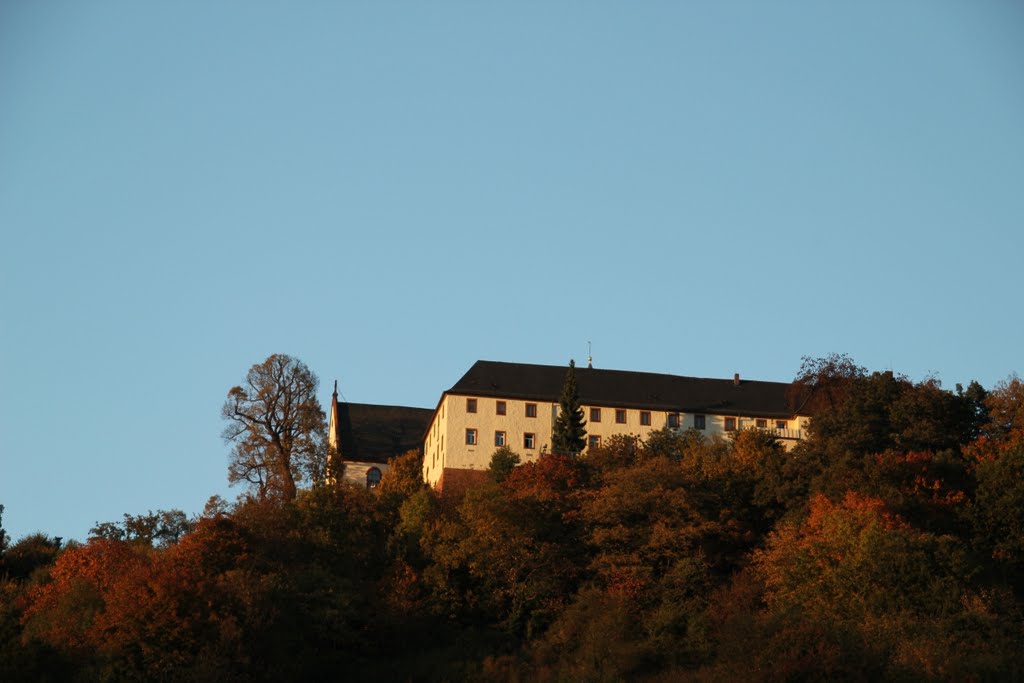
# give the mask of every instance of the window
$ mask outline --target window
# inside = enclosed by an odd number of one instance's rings
[[[523,445],[525,449],[535,449],[535,434],[531,433],[525,433],[524,436]]]
[[[726,417],[724,421],[724,431],[736,431],[736,417]]]
[[[694,415],[694,428],[700,430],[704,430],[706,427],[706,416],[702,414],[697,414],[699,415]]]
[[[368,489],[377,489],[382,478],[382,473],[380,469],[376,467],[372,467],[367,471],[366,478],[366,485]]]
[[[787,429],[787,421],[783,420],[777,420],[775,424],[776,425],[776,429],[783,430]]]
[[[677,413],[669,413],[667,423],[669,428],[678,429],[680,425],[680,415]]]
[[[494,445],[498,447],[502,447],[506,445],[506,432],[502,431],[496,431],[494,439]]]
[[[537,404],[533,403],[525,403],[525,413],[526,417],[531,418],[537,417]]]
[[[477,413],[477,399],[473,398],[468,398],[466,403],[466,407],[467,413]]]
[[[601,408],[590,408],[590,422],[601,422]]]
[[[601,441],[601,437],[598,435],[588,435],[588,447],[600,447]]]
[[[477,445],[477,430],[467,428],[465,431],[465,441],[467,445]]]
[[[626,410],[622,409],[616,409],[615,414],[615,422],[618,424],[626,424]]]
[[[506,415],[507,406],[505,401],[496,401],[496,415]]]
[[[757,419],[756,422],[756,427],[759,429],[767,429],[768,425],[768,423],[767,419]]]
[[[643,426],[651,426],[651,411],[640,411],[640,424]]]

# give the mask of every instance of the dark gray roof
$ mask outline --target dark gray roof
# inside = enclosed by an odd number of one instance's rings
[[[336,429],[340,454],[343,460],[363,462],[383,463],[410,450],[422,448],[423,438],[430,424],[434,411],[429,409],[399,406],[376,405],[339,402]]]
[[[732,379],[709,379],[640,372],[584,368],[576,367],[576,378],[581,400],[585,404],[615,407],[733,415],[775,417],[791,417],[794,413],[787,399],[790,383],[741,380],[737,386]],[[477,361],[470,369],[447,393],[453,394],[554,402],[559,398],[567,370],[567,366],[553,366],[487,361]]]

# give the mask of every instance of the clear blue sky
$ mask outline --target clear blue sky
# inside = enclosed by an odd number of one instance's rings
[[[250,366],[276,351],[300,357],[319,375],[325,405],[335,378],[347,400],[431,407],[477,358],[556,364],[585,359],[589,339],[598,367],[715,377],[791,380],[803,357],[844,351],[871,369],[892,368],[916,380],[935,373],[948,387],[976,378],[988,387],[1023,368],[1022,261],[1024,254],[1024,4],[1010,1],[800,2],[161,2],[8,1],[0,4],[0,491],[6,529],[16,538],[36,530],[82,540],[93,523],[167,507],[198,513],[212,493],[230,497],[219,407]]]

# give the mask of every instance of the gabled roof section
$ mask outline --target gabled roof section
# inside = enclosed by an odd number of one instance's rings
[[[337,402],[338,418],[335,427],[340,456],[345,461],[383,463],[410,450],[420,449],[434,412],[428,409],[410,407]]]
[[[584,404],[602,406],[716,414],[773,417],[791,417],[794,413],[787,400],[788,383],[740,380],[738,384],[732,379],[708,379],[652,373],[576,367],[576,378],[581,400]],[[476,362],[470,369],[447,393],[452,394],[557,402],[568,367],[485,361]]]

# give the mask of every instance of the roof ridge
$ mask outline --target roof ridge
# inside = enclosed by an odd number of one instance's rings
[[[433,408],[425,408],[418,406],[411,406],[391,404],[365,403],[361,402],[339,401],[338,405],[360,406],[367,407],[390,408],[395,408],[419,410],[423,410],[433,412]]]
[[[641,370],[627,370],[611,368],[599,368],[574,366],[577,372],[619,373],[633,375],[642,375],[693,380],[716,381],[734,383],[735,377],[703,377],[692,375],[682,375],[663,372],[657,372]],[[540,368],[568,369],[568,365],[563,366],[537,363],[525,363],[505,361],[496,361],[484,359],[478,359],[473,366],[483,363],[508,366],[520,366]],[[793,382],[781,381],[749,379],[740,379],[743,384],[757,383],[766,384],[780,384],[789,385]]]

